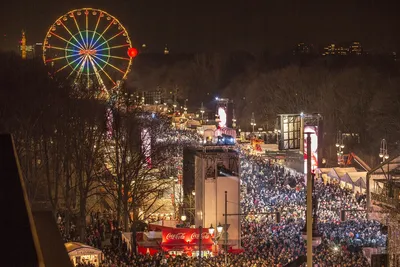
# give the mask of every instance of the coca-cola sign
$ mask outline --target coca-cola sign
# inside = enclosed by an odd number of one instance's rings
[[[169,240],[184,240],[185,238],[185,233],[169,233],[166,235],[166,239]]]
[[[201,236],[198,228],[172,228],[168,229],[162,229],[162,243],[165,245],[195,245],[199,243],[200,236],[203,245],[211,245],[213,242],[210,234],[208,233],[208,229],[202,229]]]
[[[206,232],[203,232],[201,236],[201,238],[202,240],[207,239],[211,238],[210,237],[210,234]],[[198,239],[196,240],[200,239],[199,237],[199,233],[194,232],[193,234],[192,232],[191,239]]]

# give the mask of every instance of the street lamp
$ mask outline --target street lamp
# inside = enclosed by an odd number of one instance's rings
[[[345,146],[343,142],[343,135],[341,131],[339,130],[337,134],[336,143],[335,145],[337,149],[338,165],[342,165],[344,163],[343,160],[343,151]]]
[[[212,223],[208,230],[210,235],[213,235],[215,230],[212,225]]]
[[[184,212],[181,216],[181,219],[184,223],[186,221],[187,217]]]
[[[315,248],[321,244],[321,240],[322,236],[319,232],[317,226],[318,221],[317,210],[318,206],[317,199],[314,193],[314,174],[311,169],[311,133],[307,132],[307,168],[307,200],[306,221],[304,229],[303,227],[302,235],[303,239],[307,241],[307,267],[313,267],[312,260],[313,256],[312,253],[313,247]]]
[[[254,112],[252,112],[251,123],[250,124],[252,127],[252,132],[254,132],[254,128],[256,125],[254,114]]]
[[[188,99],[185,99],[184,104],[184,114],[187,114],[187,107],[186,102],[187,104]]]
[[[217,230],[218,234],[221,234],[223,230],[223,226],[219,223],[217,227]]]
[[[387,141],[384,139],[382,139],[381,142],[381,144],[379,156],[382,160],[382,162],[381,162],[382,164],[385,160],[389,159],[389,156],[387,146]]]
[[[214,246],[217,250],[218,252],[218,241],[221,236],[221,234],[223,230],[223,226],[219,223],[217,227],[217,236],[214,236],[215,230],[215,229],[212,225],[212,223],[208,230],[210,235],[211,235],[213,243],[214,243]]]
[[[201,106],[200,111],[201,115],[201,119],[203,122],[203,117],[205,112],[203,104],[203,102],[201,102]]]

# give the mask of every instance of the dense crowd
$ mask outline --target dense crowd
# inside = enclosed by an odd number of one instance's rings
[[[305,202],[306,188],[304,175],[289,169],[254,156],[242,155],[241,162],[241,202],[242,212],[249,214],[241,219],[241,224],[243,253],[235,255],[229,253],[228,258],[229,266],[283,266],[295,260],[306,252],[306,244],[302,237],[302,230],[305,225]],[[364,266],[368,263],[362,252],[362,246],[385,246],[386,236],[381,233],[381,225],[375,221],[367,220],[365,211],[347,212],[346,220],[342,221],[340,217],[340,210],[365,210],[365,196],[361,194],[354,194],[351,190],[341,187],[339,183],[324,181],[320,179],[314,179],[315,195],[318,200],[318,228],[322,236],[322,243],[315,249],[314,262],[318,266]],[[87,243],[99,248],[106,232],[111,232],[111,246],[102,247],[105,257],[101,267],[166,266],[197,266],[198,258],[184,256],[170,256],[164,253],[153,255],[133,255],[127,251],[127,246],[121,239],[117,232],[111,230],[112,222],[108,222],[102,218],[94,217],[87,230]],[[224,256],[220,255],[212,258],[202,259],[210,264],[202,266],[224,266]],[[276,212],[280,212],[280,221],[276,222]],[[86,267],[91,265],[80,265]]]
[[[251,214],[242,219],[242,244],[249,256],[254,255],[265,260],[268,266],[288,263],[305,254],[305,243],[301,235],[302,230],[305,224],[305,186],[304,175],[295,172],[287,168],[265,162],[260,159],[255,160],[245,156],[241,160],[242,199],[241,203],[243,212]],[[351,190],[341,187],[339,183],[323,181],[319,179],[314,179],[315,195],[318,200],[318,228],[322,236],[322,244],[316,250],[314,262],[326,266],[361,266],[366,264],[366,259],[362,256],[361,246],[385,246],[386,236],[381,233],[381,226],[378,222],[366,220],[366,213],[362,211],[346,212],[346,221],[341,221],[340,210],[365,210],[365,196],[358,194],[354,194]],[[256,215],[270,212],[280,212],[281,220],[278,224],[272,215]]]

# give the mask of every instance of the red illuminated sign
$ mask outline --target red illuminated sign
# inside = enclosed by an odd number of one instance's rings
[[[173,228],[167,229],[162,231],[162,245],[195,245],[199,244],[200,237],[203,245],[213,245],[212,236],[209,234],[208,229],[203,229],[201,235],[198,228],[195,229],[191,228]]]

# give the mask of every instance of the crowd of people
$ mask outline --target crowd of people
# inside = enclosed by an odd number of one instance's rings
[[[306,242],[302,237],[302,231],[305,225],[306,187],[304,175],[277,164],[273,164],[260,158],[243,154],[241,158],[241,204],[242,212],[248,214],[241,219],[242,245],[244,251],[240,254],[228,254],[228,266],[284,266],[306,254]],[[322,236],[321,244],[315,249],[314,262],[318,266],[365,266],[367,261],[362,252],[362,246],[385,246],[386,237],[381,231],[381,226],[379,222],[366,219],[365,208],[365,197],[361,194],[354,194],[351,190],[344,188],[338,183],[325,181],[314,178],[315,197],[318,201],[318,228]],[[111,231],[111,224],[102,218],[95,217],[87,230],[87,244],[102,248],[105,257],[101,267],[166,266],[196,266],[198,258],[184,255],[172,257],[165,253],[159,253],[152,256],[148,255],[136,255],[128,252],[127,247],[116,232]],[[212,258],[203,259],[207,266],[225,266],[223,254]],[[107,231],[113,233],[110,238],[117,238],[109,246],[100,247]],[[360,210],[356,212],[347,212],[345,220],[340,216],[340,210]],[[281,215],[277,222],[276,211]],[[72,237],[70,232],[67,236]],[[80,265],[86,267],[91,265]]]
[[[275,266],[279,264],[286,264],[305,254],[306,246],[301,234],[305,224],[306,188],[304,176],[284,167],[253,159],[248,156],[244,156],[241,160],[241,167],[242,195],[241,204],[243,212],[250,214],[242,219],[242,243],[248,256],[256,256],[265,260],[267,266]],[[381,233],[381,226],[379,222],[367,220],[365,211],[365,198],[359,194],[355,195],[351,190],[341,187],[340,183],[329,182],[314,178],[315,197],[318,201],[318,228],[322,236],[322,244],[316,248],[314,262],[323,266],[362,266],[366,264],[366,259],[363,255],[361,248],[365,246],[385,246],[386,236]],[[347,213],[344,222],[340,216],[342,210],[359,210]],[[274,217],[274,212],[278,212],[282,215],[278,223]],[[271,212],[271,215],[258,215],[256,214]]]

